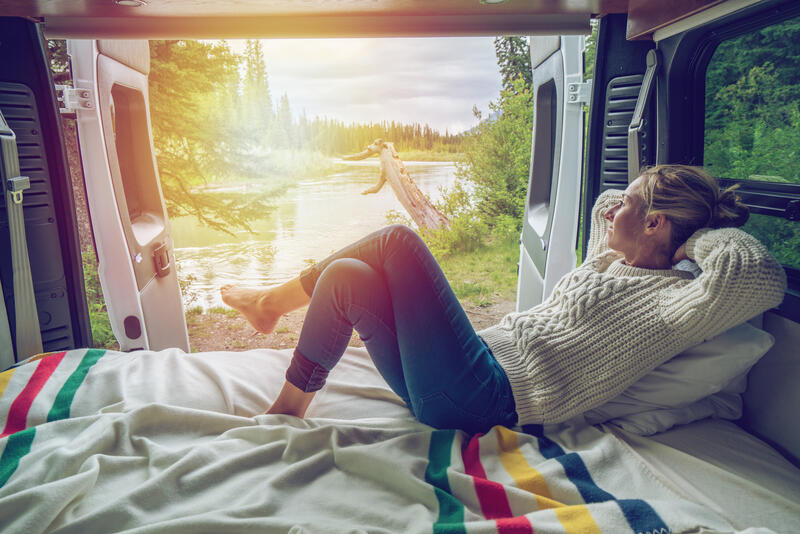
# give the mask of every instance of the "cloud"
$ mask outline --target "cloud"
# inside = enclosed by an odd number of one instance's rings
[[[498,99],[501,84],[494,53],[493,39],[485,37],[463,38],[424,38],[263,40],[264,56],[274,103],[285,93],[295,114],[305,111],[308,117],[320,116],[339,119],[345,122],[379,122],[384,120],[428,124],[441,131],[462,131],[472,127],[476,122],[472,114],[473,104],[485,111],[489,101]],[[244,49],[244,42],[232,41],[231,48],[238,53]]]

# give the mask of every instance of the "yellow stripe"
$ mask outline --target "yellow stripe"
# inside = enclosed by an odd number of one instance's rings
[[[543,475],[530,465],[518,447],[516,433],[504,427],[496,426],[500,454],[499,458],[504,468],[513,479],[518,487],[534,494],[538,509],[540,510],[565,506],[553,499]]]
[[[1,398],[10,381],[11,377],[14,372],[18,367],[16,367],[0,373],[0,396]],[[50,354],[52,354],[52,352],[48,353],[41,353],[28,359],[26,362],[27,363],[41,359]]]
[[[514,480],[517,486],[534,494],[539,510],[552,508],[567,534],[601,534],[600,530],[587,507],[583,505],[566,506],[554,500],[550,493],[544,476],[530,465],[518,447],[517,434],[510,430],[500,426],[496,427],[500,452],[499,456],[502,465]]]
[[[1,373],[0,374],[0,396],[1,398],[10,380],[12,375],[17,368],[13,368]]]
[[[40,360],[50,355],[57,353],[58,352],[45,352],[31,357],[26,360],[25,361],[26,364],[35,361]]]
[[[566,534],[601,534],[601,530],[592,517],[590,512],[585,505],[575,505],[556,508],[554,512],[565,530]]]

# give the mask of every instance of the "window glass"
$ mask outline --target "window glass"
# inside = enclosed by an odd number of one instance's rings
[[[717,47],[706,71],[704,156],[704,166],[716,177],[786,184],[800,184],[800,46],[800,18],[794,18],[723,42]],[[744,228],[764,242],[784,265],[800,269],[800,222],[752,213]]]
[[[706,72],[704,165],[717,177],[787,183],[800,183],[800,151],[800,62],[800,18],[796,18],[749,33],[721,43],[716,50]]]

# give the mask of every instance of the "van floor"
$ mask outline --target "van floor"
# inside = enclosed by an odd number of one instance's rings
[[[222,311],[216,308],[206,312],[192,311],[186,316],[191,352],[219,351],[223,350],[240,351],[261,348],[290,348],[296,346],[301,330],[306,308],[282,316],[274,332],[266,336],[254,330],[245,319],[233,310]],[[469,303],[462,303],[469,318],[476,330],[482,329],[498,323],[503,316],[514,311],[516,303],[512,300],[496,300],[484,306],[476,306]],[[364,347],[363,343],[354,331],[349,346]]]

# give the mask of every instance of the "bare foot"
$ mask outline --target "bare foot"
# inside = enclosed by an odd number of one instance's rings
[[[256,330],[264,334],[270,334],[274,329],[279,319],[282,314],[271,307],[269,302],[270,289],[258,289],[246,288],[228,284],[221,287],[220,291],[223,302],[241,313]]]

